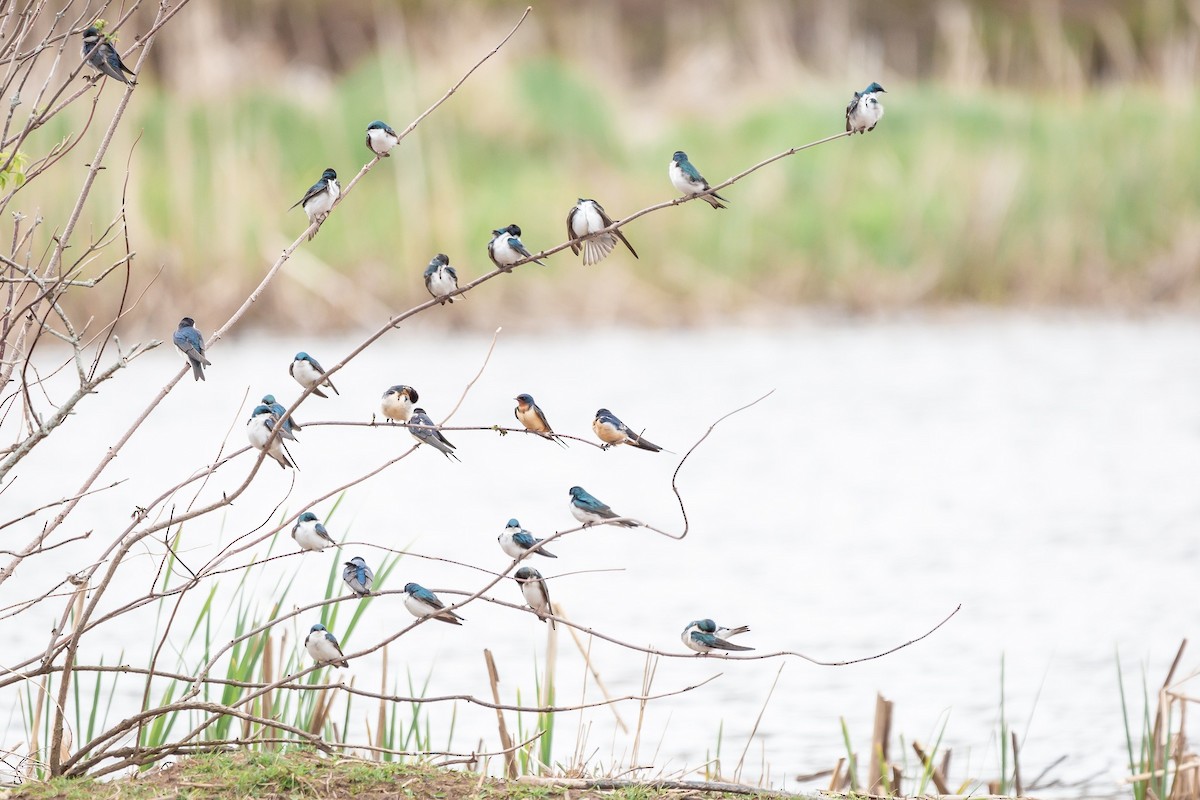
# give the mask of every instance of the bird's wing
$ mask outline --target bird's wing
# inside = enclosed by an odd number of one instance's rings
[[[567,234],[567,238],[570,244],[573,254],[578,255],[581,249],[573,229],[573,220],[579,209],[578,204],[569,210],[566,220]]]

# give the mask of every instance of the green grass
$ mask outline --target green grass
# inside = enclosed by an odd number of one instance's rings
[[[1133,302],[1190,297],[1200,282],[1200,269],[1189,255],[1199,213],[1200,103],[1170,102],[1156,89],[1111,90],[1075,99],[998,90],[962,94],[927,86],[900,86],[887,94],[887,115],[874,133],[834,142],[787,159],[724,191],[732,206],[719,214],[697,203],[638,220],[626,230],[642,259],[617,254],[602,265],[609,289],[562,254],[539,276],[487,286],[492,301],[453,308],[457,319],[492,324],[496,302],[547,315],[542,293],[555,295],[568,316],[590,299],[621,317],[672,321],[708,310],[753,304],[827,302],[864,306],[926,302]],[[721,114],[656,110],[653,103],[621,97],[556,60],[513,53],[488,65],[373,172],[288,269],[293,278],[263,299],[257,317],[294,324],[285,301],[324,288],[326,325],[337,326],[336,308],[367,296],[394,310],[425,298],[420,271],[435,251],[446,252],[465,279],[487,270],[485,247],[490,229],[516,220],[533,250],[561,242],[566,212],[578,196],[597,197],[615,217],[674,196],[665,174],[671,151],[682,147],[712,182],[785,149],[841,130],[844,89],[807,86],[755,103],[733,103]],[[147,275],[160,263],[168,267],[151,295],[203,297],[211,303],[197,318],[226,312],[260,277],[272,258],[306,226],[301,210],[286,210],[328,165],[337,168],[345,184],[367,159],[363,129],[376,116],[401,127],[444,90],[443,80],[384,57],[364,62],[319,97],[256,90],[206,99],[166,95],[150,82],[139,89],[81,230],[98,230],[118,209],[124,155],[138,134],[131,185],[131,238]],[[45,215],[44,240],[72,203],[79,175],[64,168],[25,184],[11,208]],[[81,106],[30,137],[25,149],[35,157],[80,127]],[[96,126],[67,161],[85,162],[101,130]],[[624,292],[626,281],[648,291]]]

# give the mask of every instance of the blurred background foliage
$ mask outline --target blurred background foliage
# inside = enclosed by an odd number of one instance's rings
[[[675,195],[665,172],[672,151],[683,148],[713,183],[780,151],[839,131],[850,94],[875,79],[887,87],[887,115],[875,132],[793,156],[729,188],[727,212],[694,203],[643,218],[625,229],[641,260],[621,251],[588,270],[566,252],[540,267],[492,283],[424,324],[491,327],[518,317],[538,323],[671,325],[768,319],[803,304],[866,311],[963,303],[1143,308],[1152,304],[1191,305],[1200,295],[1200,0],[796,0],[553,0],[540,3],[517,36],[371,174],[259,303],[252,319],[284,329],[337,330],[369,325],[426,297],[420,274],[433,254],[442,250],[467,280],[490,268],[485,249],[490,229],[517,221],[533,251],[564,241],[566,213],[578,197],[595,197],[616,217]],[[277,255],[306,225],[302,210],[286,210],[329,165],[348,183],[368,157],[364,126],[379,117],[400,129],[437,98],[517,21],[525,3],[382,0],[207,0],[190,5],[167,29],[140,76],[131,111],[87,214],[93,230],[100,232],[120,207],[126,153],[132,152],[127,203],[138,290],[152,283],[132,325],[169,329],[184,309],[212,326],[242,300]],[[83,136],[64,168],[27,185],[16,205],[53,221],[65,218],[101,129],[85,125],[90,108],[80,104],[26,141],[34,156],[67,137]],[[118,32],[122,50],[150,23],[148,7]],[[84,298],[98,315],[120,286]],[[116,103],[119,87],[108,85],[99,103]]]

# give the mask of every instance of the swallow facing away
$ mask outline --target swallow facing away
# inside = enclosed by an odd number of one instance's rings
[[[433,592],[413,582],[408,582],[403,590],[406,594],[404,604],[407,610],[418,618],[429,617],[454,625],[461,625],[464,619],[453,611],[447,610],[445,605]]]
[[[195,327],[194,320],[189,317],[183,317],[172,337],[175,346],[181,351],[192,367],[193,375],[196,381],[206,380],[204,375],[203,366],[212,366],[205,356],[205,347],[203,337]]]
[[[403,385],[393,385],[386,390],[382,397],[381,409],[385,417],[391,420],[407,423],[414,413],[414,405],[419,399],[418,393],[411,386]]]
[[[520,586],[522,594],[526,602],[536,613],[543,622],[549,621],[551,628],[555,627],[554,620],[550,617],[553,613],[546,585],[542,575],[539,571],[531,567],[523,566],[514,573],[514,578]]]
[[[435,423],[422,408],[414,408],[412,415],[407,424],[413,437],[420,443],[426,444],[441,452],[449,459],[461,461],[454,452],[457,448],[445,438],[443,434],[434,427]]]
[[[437,253],[424,271],[424,280],[427,290],[431,296],[440,300],[441,304],[453,303],[454,299],[448,295],[458,290],[458,280],[456,270],[450,266],[448,255]]]
[[[283,405],[277,402],[273,394],[266,394],[261,398],[261,403],[270,408],[277,418],[283,419],[286,409]],[[288,417],[284,422],[282,434],[285,438],[296,440],[294,432],[303,429],[299,422],[295,420],[294,415]]]
[[[699,653],[706,654],[715,650],[746,651],[755,649],[727,642],[727,638],[749,631],[749,626],[741,626],[733,629],[720,627],[711,619],[703,619],[690,622],[685,628],[681,635],[681,639],[684,645],[690,649]]]
[[[344,563],[343,580],[354,594],[361,596],[369,596],[374,579],[374,574],[363,558],[357,556]]]
[[[129,76],[136,76],[123,62],[108,38],[96,26],[89,26],[83,33],[83,42],[82,53],[86,60],[87,65],[98,74],[102,74],[120,81],[131,86],[135,86],[137,81],[131,80]]]
[[[375,120],[369,124],[366,133],[366,146],[375,154],[382,157],[390,157],[389,151],[399,143],[399,136],[388,124],[380,120]]]
[[[574,486],[569,489],[570,500],[569,505],[572,515],[586,527],[621,517],[608,506],[590,494],[581,487]],[[619,520],[616,524],[626,527],[637,527],[639,523],[627,520]]]
[[[319,552],[328,547],[336,545],[324,526],[313,512],[307,510],[299,517],[292,530],[291,536],[303,550]]]
[[[663,448],[650,442],[634,432],[624,423],[607,409],[602,408],[597,411],[592,424],[593,430],[603,443],[602,448],[606,449],[617,445],[626,444],[652,452],[660,452]]]
[[[567,444],[553,432],[543,412],[530,394],[522,393],[515,398],[517,405],[514,410],[514,416],[526,429],[547,439],[551,439],[565,448]]]
[[[348,664],[337,640],[321,623],[313,625],[305,641],[305,648],[309,654],[316,662],[342,668],[348,667]]]
[[[613,221],[598,202],[592,199],[580,198],[567,215],[567,235],[571,243],[571,250],[577,255],[583,252],[582,263],[586,266],[596,264],[612,252],[618,239],[627,247],[634,257],[638,257],[636,252],[619,228],[607,233],[592,235],[612,225]]]
[[[515,559],[519,558],[531,552],[552,558],[558,558],[555,554],[541,548],[533,551],[533,547],[545,540],[536,538],[528,531],[522,528],[518,520],[514,518],[509,520],[505,529],[498,537],[498,543],[505,554]]]
[[[312,394],[326,399],[328,395],[321,391],[321,387],[328,387],[336,394],[340,394],[329,378],[323,378],[324,370],[314,357],[302,351],[296,354],[292,363],[289,368],[289,372],[298,383],[305,388],[313,388]]]
[[[278,436],[272,437],[272,432],[279,420],[271,408],[265,405],[259,405],[253,410],[252,415],[247,427],[247,438],[256,449],[263,450],[270,438],[270,445],[267,449],[267,454],[284,468],[294,467],[285,454],[281,436],[290,436],[288,432],[281,430]]]
[[[873,82],[861,92],[855,92],[853,97],[846,109],[846,131],[860,134],[873,130],[884,114],[884,109],[877,94],[887,92],[877,82]]]
[[[534,258],[520,240],[521,228],[514,223],[506,227],[492,231],[493,237],[488,246],[488,252],[489,256],[499,269],[505,272],[511,272],[512,266],[518,262],[528,259],[542,266],[547,266],[544,262]]]
[[[669,176],[673,185],[685,195],[702,195],[702,199],[716,209],[727,208],[719,201],[730,202],[717,193],[703,194],[711,189],[710,185],[689,161],[686,153],[682,151],[676,151],[669,165]]]
[[[302,206],[311,224],[316,221],[317,227],[308,236],[308,240],[312,240],[342,191],[335,170],[328,167],[323,173],[321,179],[311,186],[302,198],[289,209]]]

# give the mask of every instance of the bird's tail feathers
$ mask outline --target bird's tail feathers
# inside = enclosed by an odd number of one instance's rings
[[[610,234],[603,234],[585,240],[583,244],[583,262],[584,266],[590,266],[598,263],[610,254],[615,245],[615,237]]]
[[[723,209],[727,207],[719,201],[724,200],[728,202],[725,198],[721,197],[715,193],[703,195],[701,197],[715,209]]]

